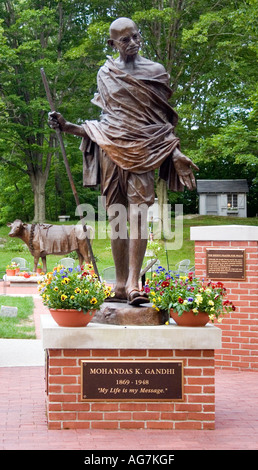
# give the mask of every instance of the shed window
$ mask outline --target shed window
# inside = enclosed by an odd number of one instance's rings
[[[227,203],[228,209],[235,208],[239,207],[238,206],[238,195],[236,194],[228,194],[227,197]]]

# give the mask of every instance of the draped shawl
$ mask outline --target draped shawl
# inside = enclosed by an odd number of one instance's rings
[[[104,66],[100,68],[97,78],[98,92],[91,101],[101,109],[101,120],[86,121],[83,125],[88,138],[84,138],[80,147],[84,155],[84,166],[83,170],[84,186],[94,185],[98,183],[98,150],[104,151],[113,162],[123,169],[135,173],[141,174],[160,167],[160,177],[167,180],[169,188],[175,191],[183,190],[175,171],[172,158],[172,151],[181,144],[173,132],[178,120],[177,114],[168,103],[171,91],[168,85],[168,74],[161,69],[156,67],[156,76],[153,72],[153,62],[144,59],[141,64],[140,73],[135,77],[117,67],[116,63],[112,58],[108,58]]]

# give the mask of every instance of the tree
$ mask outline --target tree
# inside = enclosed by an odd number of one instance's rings
[[[185,0],[158,1],[149,2],[145,10],[138,11],[132,16],[139,24],[147,41],[144,47],[149,56],[162,62],[171,75],[171,82],[174,93],[171,102],[181,117],[177,131],[181,139],[183,149],[200,167],[199,177],[218,178],[229,178],[234,174],[236,178],[246,176],[252,189],[249,196],[255,202],[257,198],[257,149],[255,145],[257,138],[257,33],[257,2],[253,0],[240,0],[215,2],[203,0],[193,2]],[[185,190],[185,198],[177,194],[177,200],[184,203],[187,209],[196,207],[196,193],[191,194]],[[253,214],[254,206],[251,200],[249,215]]]
[[[7,0],[2,6],[3,27],[1,33],[1,57],[3,65],[1,69],[1,96],[6,108],[5,123],[0,135],[0,161],[17,169],[16,180],[19,181],[21,174],[28,175],[34,197],[34,219],[41,222],[45,216],[45,204],[44,197],[45,185],[48,177],[52,156],[49,149],[53,144],[54,138],[50,135],[50,141],[46,142],[44,135],[44,111],[41,98],[38,67],[40,62],[47,59],[47,47],[50,35],[54,27],[54,21],[53,12],[43,4],[40,10],[30,9],[23,9],[24,3]],[[28,7],[32,6],[31,2],[27,2]]]
[[[6,184],[1,195],[5,202],[10,197],[7,188],[14,187],[13,196],[21,213],[32,218],[28,211],[31,206],[30,198],[34,199],[34,220],[44,221],[46,216],[56,218],[58,211],[74,212],[74,202],[54,133],[47,127],[47,113],[49,109],[39,71],[41,66],[45,68],[57,109],[73,122],[98,118],[98,108],[92,105],[91,100],[96,90],[96,75],[107,54],[112,54],[106,43],[110,22],[120,16],[132,17],[140,27],[144,40],[141,52],[148,58],[161,62],[170,73],[173,92],[171,103],[179,114],[180,120],[176,131],[182,142],[182,150],[200,166],[199,177],[227,177],[233,173],[237,176],[245,174],[253,188],[252,193],[253,201],[257,200],[257,190],[255,184],[257,173],[257,151],[255,147],[257,115],[257,37],[257,0],[195,0],[92,0],[88,2],[76,0],[4,0],[0,5],[0,121],[0,174]],[[79,195],[84,202],[86,197],[93,201],[96,194],[82,188],[81,156],[78,139],[71,136],[64,136],[68,157]],[[169,197],[184,203],[187,210],[196,210],[196,195],[187,192]],[[21,203],[20,192],[25,186],[27,191]],[[11,210],[10,205],[6,204],[4,219]]]
[[[70,68],[70,59],[65,60],[65,54],[79,39],[85,32],[85,24],[88,5],[83,2],[73,2],[69,0],[65,2],[29,0],[20,1],[8,0],[1,5],[2,26],[0,32],[0,57],[2,64],[0,72],[0,86],[1,100],[0,105],[4,110],[0,135],[0,159],[5,165],[16,168],[17,181],[23,175],[27,175],[30,181],[34,202],[34,221],[44,221],[46,212],[45,201],[45,189],[49,174],[53,154],[58,152],[55,134],[47,126],[47,112],[49,108],[40,76],[40,68],[44,67],[48,73],[57,108],[64,106],[68,109],[68,115],[71,108],[75,112],[80,101],[83,86],[85,81],[88,89],[92,84],[92,78],[90,74],[87,78],[82,71],[84,60],[78,61],[73,61],[73,68]],[[6,168],[2,166],[1,173]]]

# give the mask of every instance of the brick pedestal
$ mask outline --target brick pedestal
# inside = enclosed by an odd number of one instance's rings
[[[88,429],[137,429],[141,428],[164,429],[214,429],[215,421],[215,398],[214,353],[215,348],[221,347],[221,331],[211,324],[201,328],[179,327],[175,325],[148,327],[102,325],[91,323],[85,328],[59,328],[49,315],[41,315],[43,346],[47,353],[46,376],[46,390],[47,412],[49,429],[83,428]],[[183,361],[183,400],[157,401],[122,400],[118,401],[93,400],[85,402],[81,398],[81,362],[88,359],[101,361],[102,368],[108,360],[135,362],[141,360],[145,362],[152,361]]]
[[[216,324],[222,329],[222,348],[216,351],[215,358],[215,367],[234,370],[258,370],[258,227],[252,226],[224,226],[191,227],[191,239],[195,241],[195,273],[197,277],[202,277],[207,278],[206,265],[207,253],[207,249],[221,249],[234,250],[238,249],[245,250],[245,258],[246,262],[245,271],[246,276],[244,280],[222,280],[228,292],[228,298],[236,305],[236,311],[225,316],[221,324]]]

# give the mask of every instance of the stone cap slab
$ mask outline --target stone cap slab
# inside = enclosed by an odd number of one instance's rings
[[[150,349],[178,349],[182,350],[187,349],[207,349],[211,350],[221,348],[221,330],[210,323],[204,327],[181,327],[176,325],[138,326],[97,324],[92,321],[85,327],[80,328],[62,327],[58,326],[50,314],[43,314],[41,317],[41,336],[44,349]]]
[[[190,230],[190,239],[197,241],[248,241],[258,241],[258,226],[238,225],[209,225],[211,226],[191,227]]]
[[[12,284],[14,284],[17,286],[29,284],[34,284],[36,285],[43,277],[39,275],[31,276],[28,278],[23,277],[25,276],[7,276],[6,273],[3,277],[3,280]]]

